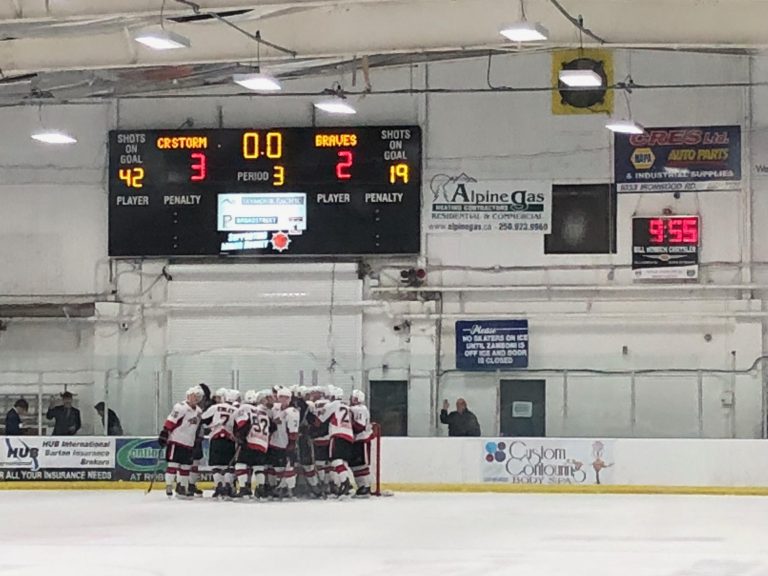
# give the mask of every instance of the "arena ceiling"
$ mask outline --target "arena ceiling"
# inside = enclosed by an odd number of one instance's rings
[[[111,96],[223,84],[233,73],[251,66],[256,58],[256,42],[228,24],[233,24],[288,52],[263,44],[260,53],[262,65],[278,77],[290,77],[318,74],[364,59],[369,67],[388,66],[432,59],[450,59],[497,51],[524,51],[532,48],[512,44],[499,35],[499,28],[520,18],[520,2],[516,0],[243,0],[0,0],[0,103],[29,99]],[[759,52],[768,47],[768,0],[524,0],[527,18],[547,26],[550,39],[536,49],[600,44],[603,40],[605,47],[735,52]],[[190,39],[190,48],[159,52],[141,46],[132,39],[137,30],[158,26],[162,18],[166,28]],[[565,13],[578,20],[595,35],[582,35]]]

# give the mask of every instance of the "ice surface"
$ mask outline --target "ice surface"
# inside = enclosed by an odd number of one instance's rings
[[[146,496],[141,492],[28,492],[0,491],[0,576],[249,576],[438,576],[768,576],[768,499],[758,497],[464,494],[398,494],[394,497],[357,501],[258,503],[167,500],[161,492]]]

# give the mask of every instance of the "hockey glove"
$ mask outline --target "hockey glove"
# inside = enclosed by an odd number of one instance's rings
[[[160,433],[159,437],[158,438],[158,443],[160,447],[164,448],[168,445],[169,432],[167,429],[163,429]]]

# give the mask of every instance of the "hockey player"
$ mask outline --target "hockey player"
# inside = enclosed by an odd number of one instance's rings
[[[241,447],[235,469],[240,487],[239,497],[247,497],[252,495],[260,499],[266,497],[266,474],[267,454],[269,446],[270,426],[270,411],[267,405],[270,398],[269,391],[250,391],[245,394],[245,402],[236,413],[235,422],[235,435],[241,443]],[[245,486],[251,485],[251,491]]]
[[[372,480],[370,470],[370,445],[373,435],[369,411],[365,403],[366,398],[364,392],[354,389],[350,398],[350,408],[352,419],[352,427],[355,435],[352,450],[350,464],[357,486],[356,497],[366,497],[370,495]]]
[[[313,417],[312,426],[309,431],[313,441],[313,447],[315,466],[321,492],[325,495],[328,491],[331,477],[329,463],[329,447],[330,443],[329,428],[330,423],[328,419],[321,419],[318,414],[324,414],[324,407],[330,401],[325,397],[328,389],[319,386],[315,386],[310,389],[309,397],[310,395],[309,405],[312,411]]]
[[[309,494],[314,497],[320,497],[322,493],[316,469],[312,439],[310,433],[317,419],[313,412],[314,408],[313,404],[306,399],[308,389],[302,386],[298,386],[290,404],[299,411],[299,435],[297,447],[298,451],[298,480],[303,480],[302,484],[297,485],[297,495],[303,495]],[[303,491],[299,494],[299,489]]]
[[[351,457],[352,445],[354,438],[352,429],[350,408],[343,400],[343,389],[333,386],[329,386],[328,393],[330,400],[318,409],[316,404],[316,414],[319,420],[328,423],[330,474],[331,491],[340,497],[348,495],[352,488],[351,475],[347,465]]]
[[[203,441],[205,437],[205,427],[201,421],[197,432],[193,455],[193,462],[190,474],[189,494],[198,497],[203,497],[203,492],[197,486],[200,475],[199,469],[202,464],[203,458]],[[201,383],[197,386],[203,391],[203,397],[198,406],[203,414],[213,403],[211,396],[211,390],[205,383]]]
[[[166,493],[170,498],[173,494],[173,483],[177,481],[177,491],[179,496],[184,498],[191,497],[189,490],[189,476],[193,460],[193,452],[198,428],[200,423],[201,411],[198,405],[203,396],[203,390],[197,386],[187,390],[185,401],[176,404],[167,418],[158,438],[160,446],[166,448],[166,459],[168,464],[165,476],[166,488]]]
[[[299,422],[300,415],[298,410],[291,406],[292,394],[287,388],[280,388],[277,392],[277,403],[273,406],[271,417],[272,421],[269,445],[269,461],[274,471],[276,484],[273,497],[288,498],[292,497],[296,481],[296,473],[294,468],[296,444],[298,438]]]
[[[203,423],[210,428],[209,465],[212,469],[215,488],[213,498],[232,497],[234,490],[234,476],[229,468],[232,464],[235,455],[234,428],[233,416],[236,409],[229,400],[236,397],[227,390],[223,395],[224,401],[214,404],[202,415]]]

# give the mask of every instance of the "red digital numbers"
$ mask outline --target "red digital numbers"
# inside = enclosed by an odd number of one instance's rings
[[[665,231],[665,220],[659,218],[649,219],[649,234],[651,242],[655,244],[660,244],[664,243]]]
[[[654,244],[695,244],[699,244],[699,233],[698,218],[692,217],[685,218],[657,218],[649,219],[648,230],[650,242]]]
[[[204,181],[207,175],[207,159],[205,153],[197,152],[190,155],[192,161],[195,162],[190,165],[193,174],[189,177],[191,181]]]
[[[354,156],[352,151],[346,150],[341,150],[337,153],[339,160],[336,165],[336,175],[338,180],[348,180],[352,178],[350,171],[349,171],[353,164]]]

